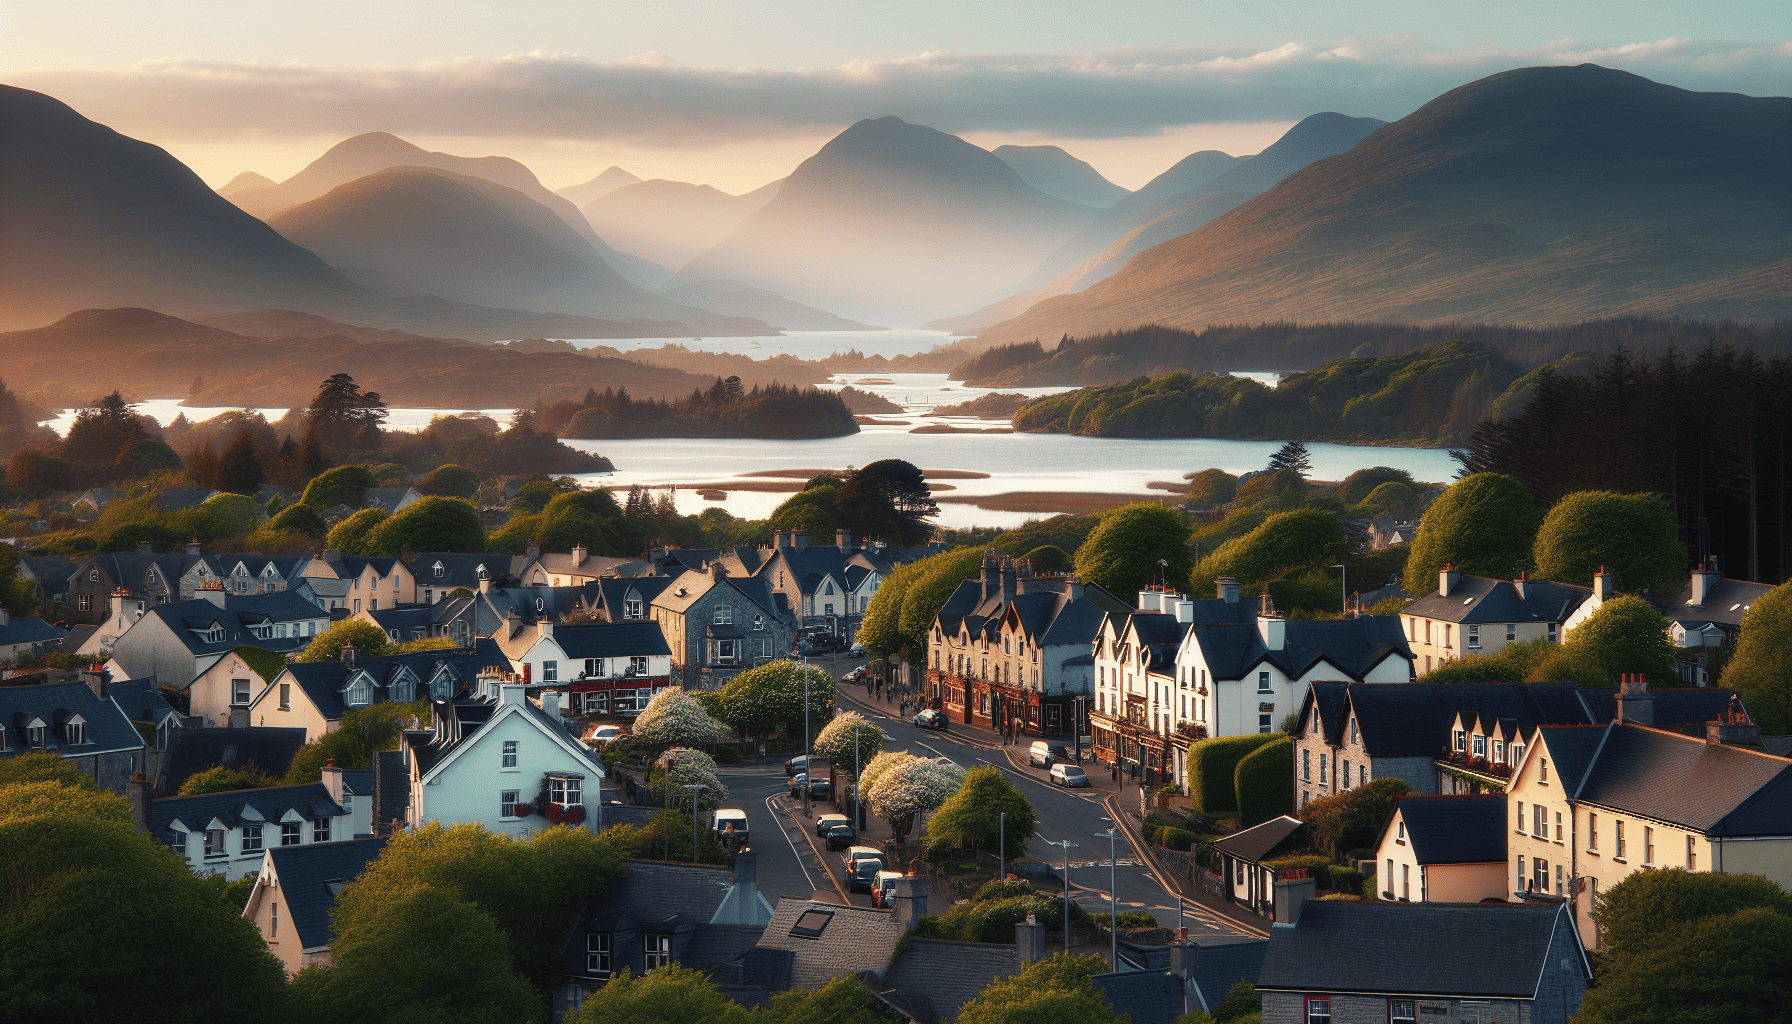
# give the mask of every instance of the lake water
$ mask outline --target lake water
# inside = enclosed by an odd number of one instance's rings
[[[640,349],[656,349],[668,344],[682,345],[693,350],[743,355],[762,360],[778,355],[789,355],[808,360],[818,360],[838,352],[858,351],[867,355],[880,354],[888,357],[917,354],[960,340],[948,332],[915,330],[891,330],[887,331],[790,331],[781,336],[763,337],[595,339],[563,339],[578,348],[609,347],[625,352]]]
[[[165,427],[180,415],[195,423],[242,407],[190,407],[181,405],[178,399],[154,399],[137,403],[132,407],[140,414],[149,415]],[[425,427],[433,416],[458,414],[469,410],[491,416],[501,424],[507,424],[514,410],[506,408],[473,410],[406,408],[388,408],[387,428],[415,431]],[[65,434],[80,410],[68,408],[44,423],[60,434]],[[255,409],[271,422],[280,419],[289,410],[285,407]]]

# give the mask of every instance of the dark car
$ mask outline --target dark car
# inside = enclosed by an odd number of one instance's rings
[[[946,730],[948,726],[948,718],[942,711],[929,709],[921,711],[912,720],[915,726],[926,729]]]
[[[810,799],[822,800],[831,797],[831,781],[826,778],[816,778],[808,784]]]
[[[805,755],[800,755],[784,762],[784,765],[788,776],[794,777],[796,774],[807,772],[808,757]]]
[[[831,851],[845,849],[857,843],[857,831],[851,824],[843,823],[835,825],[828,829],[825,836],[827,849]]]

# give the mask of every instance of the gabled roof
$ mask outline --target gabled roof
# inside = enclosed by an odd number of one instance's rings
[[[6,757],[28,752],[26,729],[31,721],[42,721],[46,729],[44,750],[67,757],[81,756],[125,750],[139,750],[145,746],[143,738],[120,707],[111,700],[101,700],[87,684],[80,682],[0,687],[0,727],[6,730]],[[65,745],[57,726],[65,723],[78,714],[86,724],[84,744]]]
[[[170,734],[153,794],[159,797],[173,797],[188,777],[214,766],[240,767],[252,764],[277,778],[285,776],[295,753],[306,743],[306,730],[301,727],[240,727],[226,728],[175,729]]]
[[[1792,760],[1738,747],[1707,743],[1703,737],[1693,737],[1662,729],[1614,722],[1599,730],[1544,727],[1542,741],[1557,764],[1559,777],[1575,799],[1717,836],[1792,835],[1792,802],[1786,787],[1792,786]],[[1542,752],[1535,747],[1526,760]],[[1591,756],[1581,753],[1591,746]]]
[[[586,553],[582,561],[573,562],[573,553],[542,552],[538,559],[542,569],[550,573],[596,577],[620,574],[631,567],[639,567],[645,564],[642,560]]]
[[[571,974],[587,974],[586,932],[618,932],[631,929],[667,932],[686,930],[704,931],[733,883],[727,867],[630,859],[624,862],[627,871],[611,881],[607,893],[589,900],[568,926],[558,950],[559,969]]]
[[[183,554],[160,554],[141,552],[115,552],[94,555],[82,562],[70,576],[71,580],[89,575],[92,568],[97,567],[116,584],[140,590],[148,586],[147,575],[152,568],[157,571],[158,587],[171,590],[196,557]]]
[[[574,586],[555,587],[522,587],[494,588],[475,596],[475,629],[483,635],[494,635],[514,610],[518,623],[527,624],[540,620],[559,621],[576,612],[581,593],[579,588]]]
[[[27,571],[30,577],[40,580],[53,590],[53,585],[66,584],[80,564],[68,556],[43,556],[39,557],[20,557],[19,562],[21,569]]]
[[[786,614],[782,603],[776,599],[769,582],[762,576],[744,578],[724,576],[718,580],[711,572],[688,571],[676,577],[651,603],[655,606],[681,615],[716,586],[726,586],[775,617],[782,618]]]
[[[883,980],[885,993],[911,1011],[922,1024],[955,1021],[962,1006],[973,999],[994,980],[1017,974],[1023,966],[1017,947],[1012,943],[982,943],[911,937]]]
[[[222,653],[245,643],[282,653],[305,648],[310,638],[296,636],[280,637],[257,637],[251,626],[299,622],[328,618],[328,614],[312,602],[290,591],[279,592],[239,595],[224,593],[222,608],[204,597],[159,605],[147,610],[145,618],[152,615],[160,618],[169,631],[195,655]],[[204,631],[214,621],[223,630],[223,637],[217,641],[202,639],[194,630]]]
[[[482,668],[508,663],[502,652],[489,638],[480,638],[472,650],[435,650],[395,656],[358,659],[353,668],[339,660],[290,664],[280,679],[288,679],[298,687],[326,721],[339,721],[348,709],[343,700],[343,691],[352,676],[362,671],[367,672],[375,682],[374,704],[390,699],[386,689],[397,677],[397,668],[408,668],[421,686],[429,686],[443,671],[456,681],[456,690],[471,686]],[[270,686],[256,701],[264,699],[276,689]]]
[[[1396,812],[1406,825],[1406,838],[1419,864],[1442,864],[1503,862],[1506,858],[1506,801],[1503,794],[1475,796],[1411,796],[1398,798]]]
[[[479,588],[481,567],[494,587],[521,582],[523,575],[533,560],[525,555],[436,552],[422,552],[411,558],[408,564],[418,585],[432,587],[463,587],[475,591]],[[442,565],[443,575],[435,576],[434,566]]]
[[[404,736],[410,755],[417,763],[419,776],[429,785],[432,776],[476,744],[487,731],[484,727],[509,715],[517,715],[534,725],[545,736],[557,742],[570,759],[594,777],[589,789],[595,798],[606,771],[598,754],[573,737],[565,720],[558,715],[551,716],[526,699],[513,703],[499,703],[495,696],[486,696],[475,701],[432,701],[432,730],[428,732],[406,732]]]
[[[639,577],[606,577],[597,581],[595,585],[599,591],[603,608],[613,621],[622,621],[628,594],[634,592],[642,603],[642,615],[646,615],[646,607],[675,581],[675,576],[643,576]]]
[[[396,630],[401,639],[410,639],[413,630],[421,628],[427,632],[430,627],[457,619],[471,607],[474,599],[470,598],[458,598],[426,604],[405,604],[370,610],[363,613],[388,634]]]
[[[162,696],[155,675],[149,675],[129,680],[108,682],[106,690],[108,697],[133,721],[160,724],[163,719],[171,717],[182,717]]]
[[[330,796],[326,787],[321,783],[227,791],[196,796],[157,798],[150,801],[148,830],[161,842],[177,831],[172,827],[177,823],[184,825],[188,831],[203,831],[215,819],[227,829],[248,822],[262,821],[278,824],[290,811],[306,821],[341,816],[346,813]]]
[[[552,636],[569,659],[606,658],[640,656],[670,655],[670,649],[657,622],[633,620],[617,623],[556,626]]]
[[[281,580],[291,580],[298,577],[310,560],[303,556],[272,556],[250,553],[232,553],[200,556],[185,571],[190,574],[202,566],[212,577],[229,578],[240,565],[249,576],[257,579],[266,578],[266,572],[270,565]]]
[[[1715,623],[1732,627],[1739,627],[1743,615],[1754,602],[1775,588],[1769,584],[1719,578],[1709,590],[1702,605],[1693,605],[1691,581],[1660,607],[1662,614],[1673,621],[1689,624]]]
[[[1211,843],[1214,848],[1241,860],[1256,863],[1269,856],[1282,846],[1306,825],[1303,821],[1288,815],[1283,815]]]
[[[756,950],[781,950],[793,954],[792,980],[795,987],[814,990],[843,974],[866,971],[880,974],[888,967],[903,930],[891,911],[788,898],[781,898]],[[806,912],[818,909],[829,913],[829,919],[818,937],[791,935],[798,918]]]
[[[1172,1022],[1182,1015],[1185,1002],[1183,983],[1180,978],[1160,970],[1123,970],[1094,975],[1090,980],[1091,985],[1112,1006],[1114,1013],[1126,1015],[1136,1024],[1151,1022]]]
[[[1525,581],[1525,597],[1520,597],[1512,581],[1461,575],[1447,596],[1434,591],[1407,606],[1400,614],[1456,623],[1562,622],[1592,594],[1591,588],[1545,581]]]
[[[1534,999],[1549,961],[1550,947],[1559,930],[1571,936],[1575,927],[1566,904],[1478,905],[1431,903],[1308,901],[1293,926],[1272,928],[1258,985],[1259,989]],[[1474,956],[1439,956],[1437,952],[1459,946],[1465,936],[1475,936],[1476,952]],[[1589,975],[1583,955],[1573,968]]]
[[[0,624],[0,646],[7,646],[31,643],[44,643],[61,640],[65,633],[37,616],[28,618],[12,618],[4,624]]]
[[[288,908],[290,924],[297,933],[302,948],[308,950],[329,945],[331,940],[330,915],[342,885],[360,875],[368,863],[379,856],[386,842],[383,837],[285,847],[274,846],[266,854],[278,879],[281,895]]]
[[[1272,651],[1266,647],[1257,624],[1195,626],[1189,630],[1189,644],[1196,645],[1215,680],[1241,679],[1266,661],[1295,679],[1322,663],[1331,664],[1341,675],[1360,680],[1385,658],[1393,655],[1409,662],[1413,659],[1397,616],[1366,616],[1354,619],[1285,621],[1283,649]]]

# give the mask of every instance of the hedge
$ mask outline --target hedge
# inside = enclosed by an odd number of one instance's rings
[[[1361,872],[1354,868],[1342,866],[1333,866],[1329,873],[1330,888],[1338,892],[1344,892],[1354,894],[1362,892],[1365,886],[1366,876]]]
[[[1321,855],[1303,855],[1282,858],[1263,862],[1264,867],[1274,870],[1279,877],[1281,871],[1300,869],[1306,869],[1315,880],[1319,889],[1332,889],[1331,872],[1339,868],[1329,858]]]
[[[1268,734],[1277,738],[1260,746],[1239,760],[1235,772],[1235,787],[1239,829],[1247,828],[1293,811],[1294,756],[1292,739],[1285,734]]]
[[[1390,777],[1374,780],[1366,785],[1311,802],[1301,808],[1297,816],[1311,824],[1313,841],[1319,848],[1334,852],[1368,846],[1376,841],[1382,826],[1393,811],[1398,797],[1417,792],[1401,779]]]
[[[1236,769],[1241,760],[1261,746],[1287,737],[1280,733],[1260,733],[1207,739],[1190,744],[1187,765],[1190,793],[1204,814],[1236,812]],[[1292,775],[1290,771],[1288,786],[1292,788]]]
[[[1198,834],[1184,829],[1166,826],[1158,831],[1155,838],[1158,845],[1168,849],[1179,851],[1188,851],[1199,839]]]
[[[1378,874],[1370,874],[1364,877],[1362,884],[1362,896],[1368,900],[1378,900],[1382,898],[1378,889]]]

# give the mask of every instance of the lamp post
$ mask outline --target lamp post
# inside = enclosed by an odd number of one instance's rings
[[[1348,610],[1347,567],[1341,564],[1331,566],[1331,567],[1340,569],[1341,575],[1341,618]]]
[[[999,831],[998,838],[999,848],[997,881],[1005,880],[1005,812],[999,812]]]
[[[700,863],[699,853],[698,834],[699,824],[698,817],[699,799],[699,791],[705,791],[708,787],[704,784],[681,784],[683,788],[690,792],[693,800],[692,819],[693,832],[692,863]]]
[[[1110,964],[1112,970],[1118,970],[1117,953],[1117,879],[1115,847],[1115,840],[1118,833],[1117,827],[1111,827],[1102,833],[1096,833],[1097,837],[1107,837],[1110,841],[1110,931],[1111,943]],[[1113,819],[1105,817],[1101,820],[1108,820],[1113,825]]]
[[[1070,903],[1069,886],[1069,849],[1080,845],[1067,841],[1053,841],[1047,840],[1048,845],[1054,845],[1062,848],[1064,852],[1064,905],[1063,909],[1064,931],[1064,947],[1067,952],[1070,947],[1070,918],[1069,907]]]

